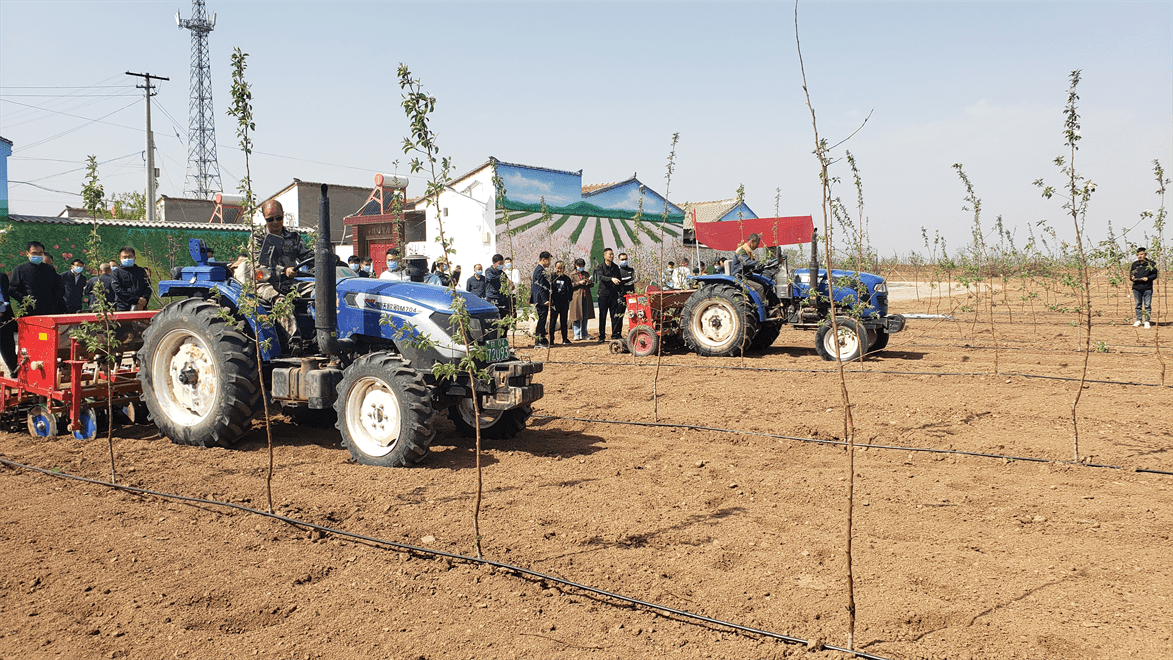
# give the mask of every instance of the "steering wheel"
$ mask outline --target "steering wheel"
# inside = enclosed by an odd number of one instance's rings
[[[309,275],[313,275],[313,268],[315,261],[315,256],[312,255],[297,262],[293,267],[296,277],[302,268],[306,268]]]
[[[759,268],[759,272],[777,267],[780,262],[779,258],[773,258],[760,264]]]

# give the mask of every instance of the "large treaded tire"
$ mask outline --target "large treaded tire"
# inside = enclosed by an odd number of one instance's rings
[[[386,467],[408,467],[420,462],[427,454],[435,436],[434,419],[435,412],[431,404],[429,389],[422,375],[409,367],[399,356],[389,353],[374,353],[359,358],[345,370],[335,405],[343,444],[359,464]]]
[[[856,320],[849,317],[840,316],[836,318],[839,331],[839,357],[842,362],[848,362],[859,359],[861,355],[867,352],[868,333]],[[828,320],[817,329],[815,345],[817,353],[826,361],[835,361],[835,342],[830,321]]]
[[[202,299],[188,298],[168,305],[155,315],[143,335],[143,346],[138,353],[141,397],[160,432],[174,443],[207,447],[227,447],[236,443],[249,430],[249,423],[260,404],[261,388],[258,382],[254,344],[247,336],[231,327],[229,321],[219,316],[219,306]]]
[[[758,329],[758,320],[752,305],[744,304],[753,299],[733,286],[723,285],[706,285],[693,293],[682,308],[681,323],[684,340],[689,349],[704,357],[726,357],[738,355],[752,346]]]
[[[750,348],[753,350],[764,350],[770,348],[780,335],[782,327],[781,323],[777,322],[769,322],[760,325],[758,331]]]
[[[501,412],[495,415],[486,415],[490,411],[481,410],[481,439],[501,440],[513,438],[526,428],[527,423],[532,414],[532,408],[528,403],[519,407]],[[461,404],[452,405],[448,409],[448,416],[461,436],[467,438],[475,438],[476,432],[472,422],[471,399],[464,399]]]
[[[869,344],[868,349],[868,353],[874,353],[885,349],[888,344],[891,334],[881,328],[873,331],[868,331]]]

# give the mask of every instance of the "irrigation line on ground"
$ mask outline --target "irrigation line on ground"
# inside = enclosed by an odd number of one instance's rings
[[[610,420],[534,414],[532,418],[576,421],[590,423],[678,428],[781,439],[810,443],[839,446],[847,446],[848,442],[840,440],[824,440],[783,435],[757,431],[749,431],[675,423]],[[1053,463],[1085,467],[1121,470],[1130,470],[1123,466],[1079,462],[1064,460],[985,453],[960,450],[904,446],[899,446],[855,443],[856,447],[891,450],[959,455],[1039,463]],[[1173,475],[1173,471],[1165,471],[1138,467],[1131,470],[1136,472],[1166,475]]]
[[[626,596],[530,569],[492,560],[467,556],[390,541],[311,523],[302,520],[233,503],[174,494],[107,482],[42,468],[0,458],[0,464],[36,472],[63,479],[74,480],[124,491],[174,500],[231,508],[247,513],[282,521],[289,524],[353,539],[419,554],[493,566],[500,569],[559,584],[607,598],[688,619],[728,628],[741,632],[795,644],[810,645],[808,640],[738,624]],[[885,657],[824,644],[822,649],[840,652],[869,660],[889,660]]]
[[[853,369],[846,372],[851,373],[886,375],[970,376],[1010,376],[1069,381],[1079,381],[1079,379],[1071,377],[1040,375],[1015,372],[1004,372],[1000,374],[994,374],[990,372],[926,372]],[[697,369],[741,370],[754,371],[808,373],[837,373],[831,369],[795,369],[771,367],[751,367],[716,365],[663,364],[665,367]],[[591,366],[631,366],[642,367],[656,365],[644,363],[638,363],[595,361],[591,362],[581,361],[551,361],[544,361],[544,364],[557,364]],[[1173,386],[1156,383],[1142,383],[1134,382],[1086,379],[1084,383],[1090,383],[1152,387],[1165,387],[1173,389]]]

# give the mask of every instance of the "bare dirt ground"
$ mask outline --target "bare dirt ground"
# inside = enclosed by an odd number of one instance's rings
[[[633,608],[499,571],[324,536],[241,512],[140,496],[10,468],[0,468],[0,658],[448,658],[843,657]],[[1135,472],[1135,468],[1173,471],[1173,391],[1161,386],[1152,330],[1135,329],[1107,306],[1093,334],[1110,352],[1091,354],[1091,378],[1079,407],[1082,455],[1120,469],[863,448],[856,455],[855,557],[857,648],[888,658],[1173,658],[1173,476]],[[552,349],[544,374],[545,396],[529,429],[513,441],[489,443],[483,455],[485,496],[481,523],[485,556],[692,612],[842,647],[846,641],[845,557],[846,452],[838,447],[758,436],[557,419],[652,421],[654,358],[635,361],[592,342]],[[1070,407],[1077,383],[1035,376],[1078,378],[1082,361],[1070,315],[1024,309],[998,313],[998,376],[988,327],[957,311],[958,321],[916,320],[880,355],[848,370],[858,441],[1067,460],[1073,458]],[[275,426],[274,500],[280,513],[378,538],[471,554],[474,450],[443,420],[432,455],[416,469],[377,469],[350,464],[334,430],[291,425],[282,417]],[[786,329],[770,351],[745,358],[744,365],[780,371],[724,370],[744,362],[668,353],[658,383],[659,421],[821,439],[842,436],[838,378],[814,352],[812,333]],[[259,425],[235,450],[174,446],[145,427],[120,429],[114,444],[122,481],[144,488],[265,507],[266,435]],[[0,455],[10,460],[100,479],[110,478],[106,441],[40,440],[12,431],[0,434]],[[915,291],[893,302],[895,311],[926,312]]]

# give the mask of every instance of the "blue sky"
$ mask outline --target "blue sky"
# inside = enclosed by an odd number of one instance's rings
[[[504,161],[582,172],[584,183],[618,182],[634,174],[662,194],[671,133],[681,133],[669,197],[676,203],[729,198],[744,183],[748,204],[761,216],[774,215],[776,188],[781,215],[819,214],[819,190],[810,118],[803,96],[794,39],[794,5],[787,3],[289,3],[208,1],[219,20],[210,38],[220,163],[225,188],[233,189],[245,168],[227,111],[230,49],[238,45],[250,54],[247,78],[254,86],[257,133],[252,169],[256,191],[264,197],[297,179],[367,186],[376,172],[407,171],[400,145],[406,129],[394,70],[405,61],[439,102],[433,121],[442,150],[462,173],[494,155]],[[964,191],[950,164],[962,162],[982,199],[987,227],[1000,215],[1025,243],[1027,226],[1046,219],[1067,237],[1073,232],[1057,201],[1041,200],[1033,179],[1059,180],[1052,158],[1063,153],[1062,114],[1070,70],[1083,69],[1080,107],[1083,129],[1076,167],[1098,184],[1088,218],[1089,233],[1098,241],[1108,227],[1146,229],[1139,212],[1158,207],[1151,161],[1173,168],[1173,2],[987,3],[814,2],[798,7],[804,61],[821,134],[833,144],[851,134],[871,112],[867,125],[845,145],[859,161],[872,243],[884,254],[923,248],[919,228],[940,232],[954,249],[969,242],[972,215],[962,210]],[[157,2],[0,2],[0,134],[16,143],[8,177],[66,193],[10,183],[11,212],[55,215],[67,204],[79,205],[84,158],[96,154],[107,192],[142,189],[143,102],[126,70],[169,76],[153,105],[161,194],[181,195],[185,173],[190,37],[173,22],[177,7],[187,18],[191,3]],[[854,204],[845,163],[838,163],[839,195]],[[98,92],[118,95],[66,99],[51,95]],[[78,91],[93,84],[123,86]]]

